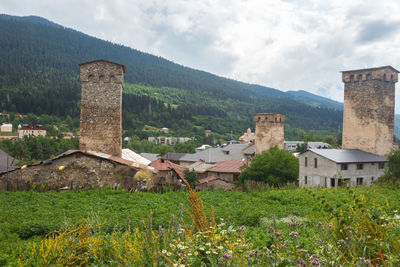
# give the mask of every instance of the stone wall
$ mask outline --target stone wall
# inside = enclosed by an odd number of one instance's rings
[[[137,189],[138,182],[134,177],[137,170],[129,166],[121,164],[100,158],[93,157],[82,153],[75,153],[49,162],[34,166],[30,166],[24,170],[18,169],[8,173],[4,173],[0,175],[0,190],[25,190],[36,189],[45,191],[48,190],[58,190],[65,187],[69,189],[86,188],[95,188],[108,187],[132,190]],[[65,166],[65,169],[61,171],[59,169],[60,166]]]
[[[390,67],[381,67],[383,68],[367,69],[343,72],[342,79],[345,84],[344,91],[343,133],[342,144],[342,148],[355,148],[384,156],[389,154],[393,148],[394,111],[395,95],[395,84],[398,79],[397,71]]]
[[[278,113],[259,113],[254,115],[254,120],[256,125],[255,134],[255,153],[260,154],[264,151],[276,146],[280,149],[284,149],[284,125],[285,115]]]
[[[122,114],[122,91],[124,75],[124,66],[119,64],[102,60],[98,60],[91,62],[80,64],[80,77],[82,84],[81,111],[80,120],[80,135],[79,146],[80,150],[85,151],[91,150],[121,157],[122,143],[122,122],[121,118]]]

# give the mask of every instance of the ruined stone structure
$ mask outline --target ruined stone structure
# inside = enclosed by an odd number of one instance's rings
[[[254,115],[254,120],[256,124],[255,133],[255,153],[260,154],[264,151],[276,146],[280,149],[284,149],[284,124],[285,116],[280,113],[259,113]]]
[[[96,151],[120,157],[122,148],[122,122],[121,118],[122,112],[122,89],[125,70],[125,66],[114,62],[103,60],[97,60],[79,64],[80,68],[80,77],[82,85],[81,110],[80,121],[80,133],[79,148],[83,151]]]
[[[343,133],[342,140],[342,148],[354,148],[384,156],[392,152],[393,146],[394,113],[395,95],[395,84],[398,80],[398,71],[389,65],[384,67],[346,71],[342,71],[342,80],[345,84],[344,91]]]

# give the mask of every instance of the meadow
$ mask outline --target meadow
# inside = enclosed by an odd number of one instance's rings
[[[119,191],[104,189],[61,192],[0,192],[0,265],[16,265],[19,257],[27,249],[33,253],[32,244],[39,244],[54,230],[66,229],[79,223],[88,227],[95,226],[98,234],[109,237],[122,236],[133,229],[143,232],[143,225],[149,226],[155,231],[154,236],[159,234],[160,225],[163,229],[171,228],[171,222],[181,217],[187,226],[195,224],[188,212],[195,213],[192,206],[187,200],[188,192],[178,191],[161,194]],[[265,249],[271,252],[278,241],[276,237],[294,235],[293,227],[302,226],[294,232],[302,237],[296,241],[296,247],[312,247],[315,239],[321,237],[320,223],[325,222],[333,222],[336,218],[347,219],[342,211],[353,210],[361,195],[360,213],[356,216],[361,218],[367,209],[367,218],[373,218],[375,213],[384,207],[385,214],[394,215],[400,208],[400,197],[398,190],[378,187],[363,187],[352,189],[272,189],[259,192],[219,191],[208,191],[198,192],[198,196],[202,199],[206,221],[212,226],[211,213],[215,216],[215,221],[228,229],[242,229],[245,242],[249,251]],[[209,260],[207,266],[214,266],[213,260]],[[160,244],[157,250],[164,251],[164,246]],[[143,224],[142,220],[148,221],[151,213],[151,222]],[[165,265],[173,265],[174,261],[167,261]],[[192,229],[189,234],[202,231]],[[224,253],[226,259],[233,260]],[[183,208],[179,208],[182,202]]]

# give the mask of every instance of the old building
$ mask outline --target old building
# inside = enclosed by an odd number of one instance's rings
[[[300,154],[299,159],[299,187],[323,187],[332,188],[348,184],[353,187],[355,186],[368,185],[384,173],[385,164],[387,160],[385,157],[357,149],[311,149]]]
[[[255,134],[255,154],[260,154],[264,151],[276,146],[281,149],[284,149],[284,124],[285,116],[280,113],[259,113],[254,115],[254,120],[256,125]]]
[[[196,186],[196,190],[201,190],[216,189],[231,190],[235,188],[235,186],[233,183],[227,182],[222,179],[215,176],[210,176],[199,180],[197,185]]]
[[[387,155],[392,151],[393,145],[394,112],[395,94],[395,84],[398,80],[398,71],[389,65],[384,67],[345,71],[342,72],[342,80],[345,84],[344,89],[343,133],[342,142],[342,148],[356,148],[365,151],[382,155]]]
[[[23,138],[25,136],[46,136],[46,131],[41,124],[24,124],[20,127],[18,127],[18,134],[19,138]]]
[[[147,167],[115,156],[102,153],[94,152],[87,152],[76,150],[69,150],[54,158],[37,162],[31,165],[0,174],[0,189],[17,190],[28,190],[32,189],[47,190],[111,187],[130,190],[137,189],[140,184],[138,180],[134,178],[135,174],[140,170]]]
[[[151,162],[149,166],[153,167],[154,169],[158,171],[158,173],[155,177],[155,179],[154,183],[159,186],[166,186],[179,187],[183,186],[184,172],[187,169],[168,160],[160,159],[157,160],[152,162]]]
[[[79,64],[80,68],[80,77],[82,85],[81,110],[80,121],[80,135],[79,146],[81,151],[89,151],[89,150],[101,152],[120,157],[122,148],[122,126],[121,122],[122,102],[122,90],[125,70],[125,66],[120,64],[105,60],[100,59]]]
[[[244,163],[243,161],[235,160],[222,160],[224,161],[217,162],[214,166],[207,170],[207,176],[214,176],[226,182],[233,183],[237,181],[240,174],[240,168]]]
[[[255,133],[252,132],[250,128],[248,128],[246,132],[241,136],[240,135],[239,140],[245,143],[253,143],[255,139]]]

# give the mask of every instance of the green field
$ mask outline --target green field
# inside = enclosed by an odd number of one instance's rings
[[[20,247],[25,247],[31,240],[41,240],[45,235],[54,230],[69,226],[85,218],[92,223],[106,223],[100,228],[103,233],[122,232],[128,228],[137,226],[140,221],[147,218],[149,214],[153,211],[153,225],[156,230],[159,225],[167,227],[172,215],[177,215],[179,203],[183,203],[186,211],[188,207],[185,192],[171,192],[163,194],[145,193],[130,193],[123,191],[101,190],[83,190],[85,191],[59,193],[55,192],[40,193],[36,192],[0,192],[0,263],[4,264],[13,262],[17,257]],[[325,196],[326,200],[336,209],[344,209],[352,202],[351,197],[346,189],[331,190],[325,189],[313,189],[315,196],[311,196],[310,191],[303,189],[275,189],[266,191],[250,193],[241,192],[207,191],[198,193],[204,202],[205,212],[209,214],[211,204],[215,210],[215,217],[229,219],[229,224],[236,227],[242,225],[246,226],[246,238],[250,239],[255,248],[267,246],[270,239],[267,229],[275,217],[281,231],[285,234],[290,231],[286,223],[289,217],[294,216],[305,223],[302,242],[306,242],[319,233],[316,222],[328,219],[328,213],[322,208],[318,196]],[[367,198],[375,200],[378,205],[389,205],[391,209],[400,209],[400,196],[397,190],[369,187],[355,189],[355,194],[364,194]],[[188,217],[185,211],[184,220],[189,223]]]

